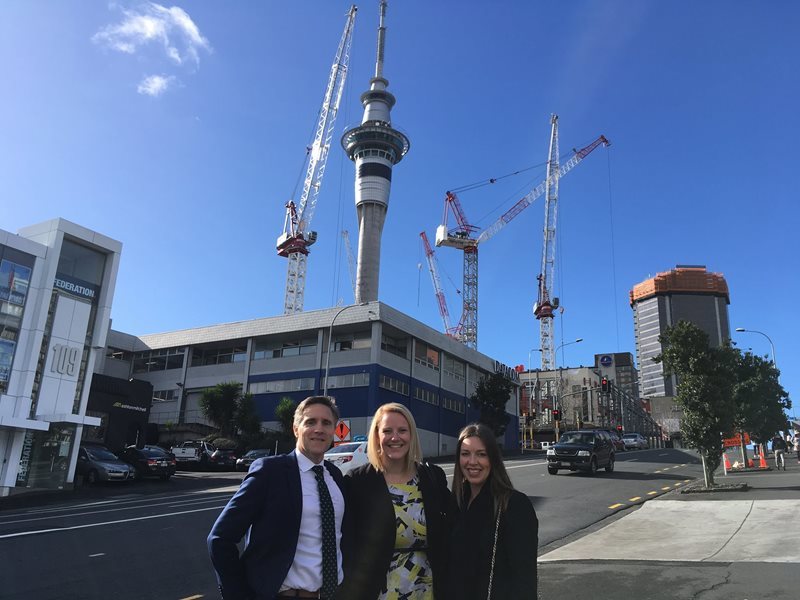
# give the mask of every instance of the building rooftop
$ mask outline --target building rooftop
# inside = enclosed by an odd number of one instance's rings
[[[707,271],[705,266],[687,266],[679,265],[673,270],[659,273],[654,277],[648,279],[634,286],[629,295],[631,307],[636,302],[658,295],[680,293],[705,294],[723,296],[728,304],[730,303],[729,292],[726,280],[721,273],[712,273]]]

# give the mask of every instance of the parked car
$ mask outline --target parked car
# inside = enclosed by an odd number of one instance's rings
[[[134,446],[129,446],[119,453],[120,459],[131,465],[135,468],[137,478],[152,477],[158,477],[166,482],[176,471],[176,461],[175,457],[165,450],[157,446],[145,446],[141,449]]]
[[[195,468],[206,469],[209,465],[209,460],[216,448],[213,444],[200,440],[193,440],[184,442],[170,449],[176,458],[178,467],[183,468]]]
[[[213,469],[225,471],[226,470],[236,470],[237,457],[234,450],[220,449],[219,448],[210,454],[208,461],[208,466]]]
[[[608,433],[611,439],[614,446],[615,451],[621,452],[626,450],[625,445],[622,439],[620,434],[616,431],[612,430],[602,430]]]
[[[604,468],[608,472],[614,471],[615,454],[614,445],[608,432],[601,430],[577,430],[563,433],[558,442],[548,448],[547,453],[548,474],[555,475],[560,469],[579,470],[595,475],[599,468]]]
[[[335,464],[341,470],[343,474],[355,468],[368,463],[367,450],[367,442],[350,442],[341,444],[330,449],[325,454],[325,458]]]
[[[135,478],[135,468],[121,460],[106,447],[101,445],[81,445],[79,449],[76,471],[76,475],[83,477],[86,482],[92,484],[102,481],[127,481]]]
[[[248,451],[241,457],[236,460],[236,471],[248,471],[254,461],[260,458],[266,457],[271,455],[271,450],[267,449],[254,449]]]
[[[641,434],[637,433],[627,433],[623,435],[622,439],[627,449],[649,449],[649,442]]]

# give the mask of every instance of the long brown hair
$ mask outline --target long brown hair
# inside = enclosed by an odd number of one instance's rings
[[[452,488],[453,493],[459,507],[463,507],[465,501],[464,486],[465,478],[460,463],[460,454],[462,446],[464,440],[470,437],[477,437],[484,443],[490,463],[490,471],[488,479],[484,485],[489,484],[495,510],[506,510],[512,492],[514,489],[504,465],[499,447],[494,434],[490,428],[480,423],[471,423],[461,430],[457,443],[455,467]]]

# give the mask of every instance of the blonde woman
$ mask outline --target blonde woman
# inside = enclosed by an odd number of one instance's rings
[[[368,464],[353,470],[345,476],[347,504],[344,543],[348,549],[343,587],[337,596],[347,600],[433,600],[445,598],[444,586],[447,555],[446,543],[449,533],[447,524],[448,512],[452,506],[444,472],[438,466],[422,464],[422,452],[414,418],[405,406],[397,403],[381,405],[374,415],[368,436]]]

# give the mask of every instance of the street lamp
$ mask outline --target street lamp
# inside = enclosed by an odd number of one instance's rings
[[[558,351],[562,349],[566,346],[582,342],[584,338],[577,338],[576,340],[569,342],[563,343],[556,348],[555,354],[557,358]],[[562,353],[562,363],[563,361],[563,351]]]
[[[772,353],[772,362],[777,370],[777,365],[775,353],[775,348],[773,343],[770,337],[766,334],[760,331],[747,329],[740,327],[735,328],[735,332],[743,332],[756,333],[761,335],[765,337],[768,341],[771,347]]]
[[[333,345],[332,344],[332,335],[334,324],[339,315],[348,309],[355,307],[360,307],[367,306],[370,302],[365,302],[358,304],[345,306],[339,309],[333,317],[329,326],[328,343],[324,376],[324,381],[323,396],[327,396],[328,384],[328,378],[330,363],[330,357]],[[368,311],[369,314],[375,315],[374,311]]]

